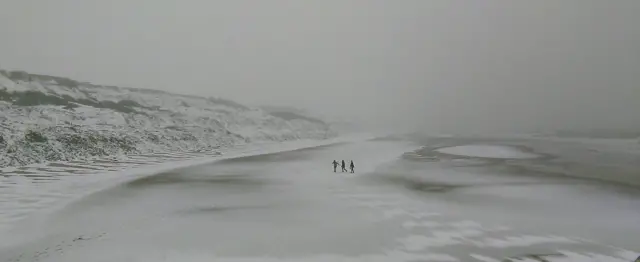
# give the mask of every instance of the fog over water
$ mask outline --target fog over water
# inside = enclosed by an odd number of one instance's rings
[[[79,0],[38,1],[6,0],[0,9],[0,67],[61,76],[97,83],[156,89],[208,96],[219,96],[254,105],[282,105],[300,107],[322,115],[352,118],[370,126],[398,130],[418,129],[439,132],[533,132],[567,128],[578,129],[595,128],[640,129],[640,16],[640,2],[632,0],[511,1],[501,0],[472,2],[459,0],[423,1],[350,0],[296,1],[207,1],[195,0],[173,1],[134,0],[93,1]]]

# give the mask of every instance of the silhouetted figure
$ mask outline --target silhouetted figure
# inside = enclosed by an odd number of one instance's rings
[[[353,160],[351,160],[350,165],[351,173],[354,173],[354,170],[355,166]]]
[[[332,163],[334,168],[334,174],[336,172],[338,164],[339,164],[335,159]]]
[[[342,171],[343,172],[348,172],[347,168],[346,170],[346,165],[344,160],[343,159],[341,163]]]

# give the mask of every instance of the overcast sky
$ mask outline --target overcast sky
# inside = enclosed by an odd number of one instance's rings
[[[316,0],[231,0],[227,1],[207,0],[3,0],[0,6],[0,67],[68,77],[95,83],[157,89],[208,96],[220,96],[251,104],[291,105],[326,114],[354,116],[390,126],[418,127],[431,130],[528,131],[558,128],[619,127],[640,126],[640,0],[537,0],[523,1],[501,0],[474,1],[460,0]]]

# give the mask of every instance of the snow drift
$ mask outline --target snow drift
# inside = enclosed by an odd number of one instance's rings
[[[17,72],[0,71],[0,153],[0,167],[19,166],[47,161],[66,161],[93,157],[171,151],[192,152],[211,151],[217,148],[262,141],[287,141],[301,139],[325,139],[336,135],[328,125],[320,120],[291,113],[285,117],[223,99],[181,95],[161,91],[111,86],[105,86],[79,82],[65,78]]]

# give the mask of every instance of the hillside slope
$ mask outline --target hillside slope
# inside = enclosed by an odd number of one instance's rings
[[[66,78],[15,72],[0,71],[0,167],[18,166],[46,161],[65,161],[82,158],[123,154],[136,154],[167,151],[210,151],[216,148],[261,141],[283,141],[301,139],[323,139],[337,135],[326,123],[301,117],[279,117],[258,109],[250,108],[228,100],[175,94],[161,91],[98,85],[79,82]]]

